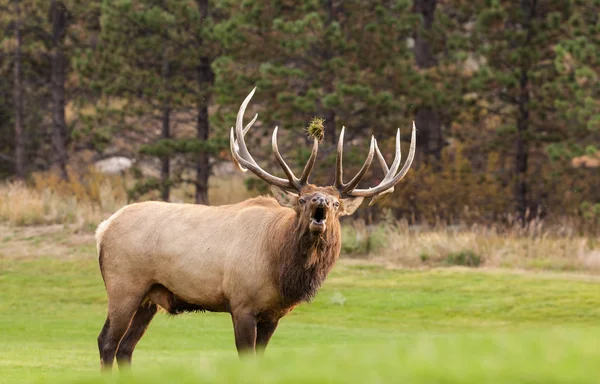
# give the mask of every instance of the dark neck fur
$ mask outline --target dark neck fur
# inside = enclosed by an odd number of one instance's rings
[[[313,234],[308,229],[308,225],[303,223],[296,218],[287,228],[280,228],[286,231],[284,245],[278,252],[280,260],[279,267],[276,272],[280,293],[285,303],[291,305],[304,301],[309,301],[314,297],[333,266],[339,255],[341,244],[341,236],[339,222],[332,220],[328,223],[326,232],[322,234]]]

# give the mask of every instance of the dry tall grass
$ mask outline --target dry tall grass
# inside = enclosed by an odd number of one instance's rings
[[[600,245],[595,236],[581,236],[566,228],[549,227],[545,229],[543,222],[536,222],[528,227],[513,226],[509,228],[473,226],[469,227],[437,227],[433,228],[414,226],[408,226],[405,221],[368,227],[361,222],[356,222],[344,228],[344,246],[347,253],[355,252],[358,257],[367,257],[374,261],[409,267],[421,267],[447,265],[479,266],[517,268],[539,270],[573,270],[595,272],[600,272]]]
[[[70,170],[70,181],[63,181],[53,172],[38,173],[33,175],[29,183],[17,182],[0,183],[0,220],[11,225],[22,226],[58,224],[69,224],[78,229],[93,229],[97,224],[128,203],[126,185],[132,182],[123,176],[104,175],[90,168],[80,173]],[[212,205],[222,205],[241,201],[253,195],[245,189],[243,178],[237,177],[214,177],[210,179],[209,192],[209,199]],[[172,201],[182,202],[191,200],[194,190],[190,185],[183,185],[172,190]],[[149,194],[142,200],[153,199],[153,195]]]
[[[125,201],[117,200],[112,193],[112,187],[107,183],[103,184],[100,189],[99,201],[97,202],[75,196],[67,196],[51,189],[40,189],[32,188],[20,182],[13,182],[0,185],[0,221],[5,221],[12,225],[74,224],[78,228],[92,228],[106,217],[106,212],[123,205]]]
[[[551,227],[540,221],[534,221],[525,228],[515,225],[510,227],[490,226],[438,226],[434,227],[410,226],[404,221],[397,221],[389,216],[385,223],[370,227],[361,221],[351,221],[343,223],[343,256],[367,258],[373,261],[408,267],[425,267],[445,265],[457,265],[552,270],[572,270],[600,272],[600,244],[594,236],[580,236],[568,223]],[[127,203],[125,181],[118,176],[105,176],[91,171],[81,175],[73,175],[70,182],[62,181],[51,173],[34,175],[30,183],[12,182],[0,184],[0,221],[13,226],[24,226],[58,224],[66,225],[76,230],[93,231],[97,224]],[[210,184],[209,197],[211,204],[220,205],[241,201],[251,196],[244,186],[241,177],[213,177]],[[189,200],[193,191],[187,186],[173,191],[174,200]]]
[[[210,205],[222,205],[240,202],[257,194],[248,191],[244,183],[244,178],[237,175],[230,175],[228,176],[214,176],[209,179],[209,187],[208,196]],[[195,190],[195,186],[188,184],[181,185],[171,191],[171,201],[176,202],[192,202]]]

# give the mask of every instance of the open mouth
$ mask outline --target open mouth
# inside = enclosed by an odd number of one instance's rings
[[[315,210],[312,219],[313,223],[318,224],[324,224],[326,217],[326,212],[325,207],[321,206],[318,206]]]

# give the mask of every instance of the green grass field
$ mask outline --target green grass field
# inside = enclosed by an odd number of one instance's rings
[[[100,375],[96,339],[105,318],[106,297],[91,245],[85,245],[83,254],[89,252],[88,257],[54,258],[0,258],[0,383],[45,382],[130,383],[197,382],[345,382],[474,382],[569,382],[600,382],[600,281],[592,277],[458,269],[394,270],[342,261],[335,268],[314,302],[302,305],[281,321],[264,358],[239,360],[235,351],[230,317],[224,314],[189,314],[173,317],[158,315],[135,351],[132,372],[122,375]]]

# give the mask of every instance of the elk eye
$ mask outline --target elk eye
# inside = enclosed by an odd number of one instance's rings
[[[306,199],[300,198],[299,201],[300,204],[305,204],[306,201],[304,200]]]
[[[335,208],[339,208],[340,203],[336,201],[335,203],[334,201],[334,204]]]

